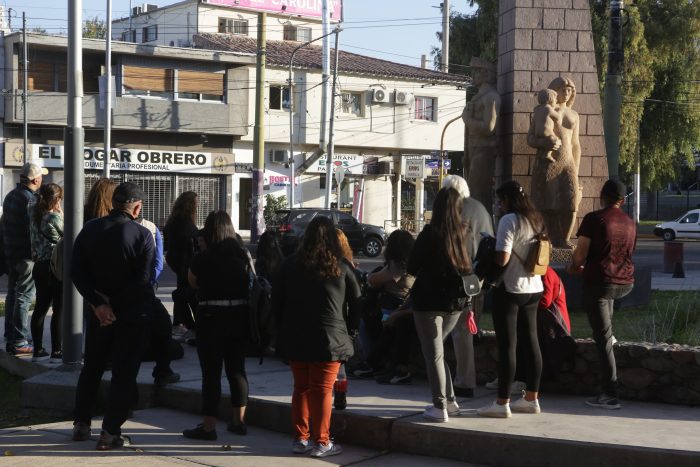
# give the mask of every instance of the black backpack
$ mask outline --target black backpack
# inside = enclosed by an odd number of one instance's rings
[[[250,284],[249,289],[249,339],[251,344],[255,347],[260,358],[260,364],[262,364],[264,354],[271,346],[276,330],[273,310],[272,305],[272,287],[269,281],[265,277],[255,275],[249,267]]]
[[[483,282],[482,288],[486,289],[497,286],[503,273],[505,270],[505,266],[498,266],[495,262],[495,255],[496,239],[492,236],[482,234],[482,238],[479,244],[474,261],[474,272]]]

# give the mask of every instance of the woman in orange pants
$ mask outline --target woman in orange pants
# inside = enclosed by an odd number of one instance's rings
[[[333,223],[329,218],[317,217],[307,227],[301,249],[285,261],[279,273],[285,280],[275,280],[273,291],[273,309],[277,312],[278,338],[277,342],[280,353],[290,364],[294,380],[294,390],[292,398],[292,414],[295,437],[292,452],[299,454],[311,453],[311,457],[325,457],[342,453],[342,448],[330,439],[330,423],[332,408],[332,392],[340,364],[353,355],[353,345],[350,334],[358,329],[360,289],[351,266],[344,260]],[[347,317],[343,312],[347,305]]]

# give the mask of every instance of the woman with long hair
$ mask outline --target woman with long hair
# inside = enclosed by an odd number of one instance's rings
[[[524,265],[537,234],[544,232],[544,221],[521,185],[515,181],[507,181],[496,190],[501,217],[497,228],[495,261],[498,266],[506,266],[502,276],[502,282],[493,292],[493,320],[498,343],[498,399],[492,404],[476,411],[481,417],[508,418],[512,412],[540,414],[540,407],[537,399],[542,369],[542,360],[537,335],[537,309],[543,290],[541,276],[528,273]],[[510,389],[516,370],[516,347],[522,348],[524,361],[519,363],[525,376],[526,389],[525,396],[514,403],[510,404]]]
[[[187,342],[193,342],[195,325],[192,315],[192,311],[196,305],[194,294],[188,283],[188,268],[196,252],[198,228],[196,224],[198,203],[195,191],[187,191],[180,194],[175,201],[165,226],[164,230],[166,257],[166,262],[176,275],[176,289],[172,292],[173,304],[173,335],[179,338],[191,339]]]
[[[260,237],[256,252],[255,268],[258,275],[263,277],[271,283],[276,275],[284,260],[284,256],[280,246],[279,239],[276,233],[266,230]]]
[[[61,324],[62,306],[62,282],[51,273],[51,259],[54,247],[63,236],[63,228],[64,224],[61,203],[63,196],[63,189],[55,183],[49,183],[41,186],[39,190],[39,201],[31,208],[30,229],[32,248],[35,263],[32,272],[36,290],[36,304],[31,320],[31,330],[34,347],[33,361],[39,361],[50,358],[52,363],[60,363],[62,359]],[[50,355],[43,347],[44,320],[50,306],[53,310],[53,315],[51,321],[51,346],[52,350]]]
[[[92,186],[88,194],[87,201],[85,206],[84,217],[85,222],[97,218],[107,216],[112,209],[112,195],[117,186],[117,183],[107,178],[99,178]]]
[[[202,235],[207,248],[193,259],[189,268],[189,285],[197,291],[198,303],[195,313],[198,326],[197,350],[202,374],[202,407],[203,421],[198,427],[182,431],[185,437],[194,439],[217,440],[216,423],[221,390],[221,372],[224,367],[230,387],[230,396],[233,413],[232,420],[228,425],[228,431],[241,435],[246,435],[245,412],[248,399],[248,383],[245,368],[245,352],[248,335],[248,287],[249,283],[248,266],[248,257],[236,238],[236,234],[229,215],[224,211],[213,211],[206,219]]]
[[[360,290],[352,267],[344,258],[333,222],[325,217],[317,217],[311,221],[306,230],[301,248],[285,261],[278,277],[285,279],[276,281],[273,290],[273,308],[277,315],[278,336],[277,343],[280,353],[290,364],[294,380],[294,389],[292,399],[292,415],[294,430],[293,452],[299,454],[310,452],[312,457],[323,457],[340,454],[343,449],[330,439],[330,423],[332,407],[332,393],[340,365],[353,355],[353,344],[350,335],[358,328]]]
[[[465,301],[459,300],[458,293],[461,275],[470,273],[472,267],[467,245],[470,241],[461,217],[462,205],[462,197],[454,188],[442,188],[438,193],[433,205],[433,214],[430,224],[423,229],[416,240],[414,248],[407,265],[407,272],[416,277],[411,293],[415,324],[426,364],[426,369],[432,394],[432,404],[426,408],[423,417],[433,422],[448,422],[449,416],[460,415],[460,410],[455,398],[450,370],[444,358],[444,341],[457,324]]]

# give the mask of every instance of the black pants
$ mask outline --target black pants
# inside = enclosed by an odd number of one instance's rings
[[[385,367],[391,369],[395,369],[399,366],[408,364],[413,344],[417,339],[415,324],[413,318],[413,313],[407,313],[399,318],[393,327],[384,327],[382,330],[376,345],[374,349],[367,359],[369,366],[376,370]]]
[[[510,398],[510,387],[514,378],[516,369],[516,349],[518,341],[522,341],[524,361],[518,363],[523,365],[526,387],[528,391],[538,391],[542,370],[542,359],[537,336],[537,307],[542,294],[514,294],[506,291],[502,284],[494,291],[493,300],[493,321],[496,334],[499,354],[498,371],[498,378],[499,382],[498,397],[504,399]]]
[[[173,325],[183,325],[188,329],[195,330],[195,323],[193,317],[193,311],[196,306],[196,299],[194,290],[189,285],[187,278],[187,267],[185,267],[176,272],[177,281],[176,282],[176,289],[172,292],[173,306]]]
[[[598,353],[601,372],[601,383],[603,391],[607,396],[618,397],[617,385],[616,364],[613,348],[612,337],[612,321],[614,300],[622,298],[631,292],[633,285],[618,285],[612,284],[596,286],[584,284],[583,289],[583,306],[591,326]]]
[[[170,365],[172,358],[171,351],[172,329],[172,324],[169,313],[160,300],[156,298],[154,301],[154,306],[153,319],[151,325],[150,340],[149,345],[155,364],[152,374],[154,377],[168,375],[171,371]]]
[[[121,425],[126,421],[129,409],[134,403],[136,381],[148,333],[151,325],[150,319],[138,318],[133,320],[121,319],[118,313],[116,322],[102,328],[93,313],[88,313],[87,317],[84,364],[78,382],[75,406],[75,421],[90,424],[98,394],[100,383],[107,364],[112,358],[112,376],[108,396],[107,406],[102,425],[102,429],[113,435],[121,435]]]
[[[42,260],[35,263],[32,272],[36,290],[36,304],[31,319],[31,329],[32,337],[35,349],[37,351],[43,348],[43,338],[44,322],[50,306],[53,310],[53,314],[50,327],[51,331],[51,346],[52,352],[59,352],[62,348],[61,320],[62,312],[62,281],[60,281],[52,274],[50,266],[50,260]]]
[[[245,353],[246,341],[244,337],[247,329],[247,306],[239,307],[199,306],[196,313],[197,321],[197,350],[202,372],[202,415],[207,416],[217,416],[219,402],[221,395],[221,375],[223,366],[230,386],[231,404],[233,408],[246,406],[248,401],[248,383],[245,368]]]

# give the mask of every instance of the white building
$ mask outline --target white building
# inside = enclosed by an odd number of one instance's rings
[[[160,8],[150,5],[134,8],[133,16],[113,21],[113,36],[122,40],[152,45],[191,47],[256,55],[258,10],[267,11],[267,55],[265,115],[266,193],[289,196],[291,174],[287,167],[290,145],[290,112],[292,112],[294,156],[297,167],[319,146],[321,107],[321,46],[310,45],[299,50],[293,64],[294,99],[289,98],[289,62],[292,52],[305,41],[316,39],[321,35],[320,1],[288,2],[281,0],[187,0]],[[447,123],[461,114],[466,100],[465,86],[468,78],[400,64],[341,51],[339,55],[338,82],[334,130],[336,164],[346,170],[339,194],[334,190],[332,200],[341,207],[353,205],[355,214],[365,222],[379,225],[394,224],[402,217],[402,183],[406,187],[402,166],[407,156],[427,156],[441,148],[441,136]],[[237,82],[227,92],[244,90],[248,92],[247,120],[251,130],[232,143],[236,169],[233,182],[232,218],[237,229],[246,232],[250,227],[250,200],[252,192],[253,134],[256,68],[248,65],[248,78]],[[323,204],[325,192],[325,162],[324,158],[312,164],[296,180],[295,198],[302,206],[319,206]],[[445,151],[463,152],[464,125],[459,121],[447,128],[442,145]],[[332,20],[338,22],[340,1],[336,1]],[[364,202],[359,207],[357,193],[362,191]],[[300,10],[299,5],[310,6],[309,10]]]

